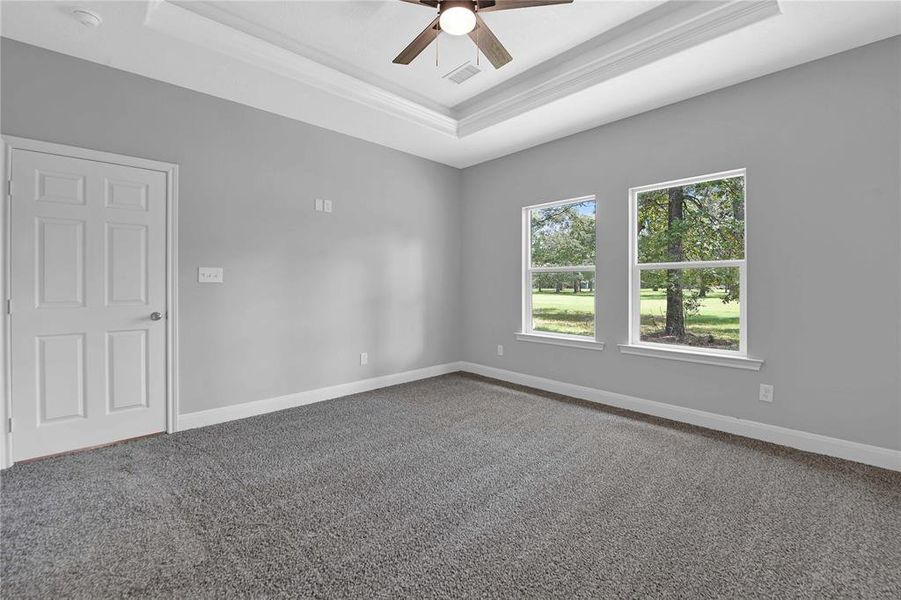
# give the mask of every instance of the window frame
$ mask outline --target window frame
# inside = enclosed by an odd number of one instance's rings
[[[748,230],[748,217],[747,213],[748,191],[747,168],[735,169],[630,188],[629,193],[629,280],[628,284],[629,328],[629,346],[636,348],[645,348],[655,351],[668,351],[673,353],[742,358],[748,358],[747,340],[748,320],[747,292]],[[638,263],[638,236],[637,232],[638,196],[644,192],[665,189],[707,181],[739,177],[743,178],[744,192],[743,212],[744,216],[743,259],[645,263]],[[695,268],[723,268],[736,266],[739,270],[739,350],[715,349],[684,345],[641,341],[640,320],[640,274],[644,270],[688,269]]]
[[[571,345],[575,347],[594,347],[601,350],[603,346],[599,339],[598,315],[597,304],[598,300],[597,261],[597,199],[595,194],[581,196],[522,207],[522,247],[521,251],[522,283],[521,326],[516,338],[521,341],[546,341],[550,343],[558,340],[563,345]],[[576,204],[589,201],[595,202],[595,255],[594,264],[541,267],[532,267],[531,244],[531,211],[571,204]],[[586,336],[539,331],[534,331],[532,327],[532,274],[543,272],[591,272],[594,276],[594,336]]]

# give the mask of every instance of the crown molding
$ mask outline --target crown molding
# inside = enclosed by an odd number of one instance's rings
[[[163,0],[152,0],[148,7],[143,26],[171,37],[221,53],[256,67],[262,68],[329,93],[408,120],[452,137],[457,137],[457,119],[322,64],[302,55],[283,48]]]
[[[462,138],[564,97],[574,94],[613,78],[684,50],[781,13],[778,0],[732,0],[727,2],[690,2],[666,3],[565,53],[510,80],[457,107],[459,121],[458,136]]]
[[[447,116],[455,117],[448,106],[379,77],[352,63],[298,40],[287,36],[283,33],[272,28],[255,22],[231,10],[230,3],[210,0],[165,0],[168,2],[216,22],[267,42],[374,86],[393,93],[401,97]]]
[[[162,34],[211,50],[337,96],[412,122],[453,138],[460,139],[684,50],[781,13],[778,0],[739,0],[667,2],[491,89],[444,112],[425,105],[321,63],[297,51],[292,51],[213,19],[163,0],[151,0],[145,16],[144,26]]]

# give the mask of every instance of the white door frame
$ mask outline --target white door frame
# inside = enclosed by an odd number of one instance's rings
[[[0,214],[0,291],[2,344],[0,344],[0,437],[0,470],[12,466],[12,435],[8,427],[12,399],[10,378],[11,372],[10,315],[7,308],[10,288],[10,195],[9,182],[12,154],[13,150],[25,150],[127,166],[162,172],[167,177],[166,206],[166,360],[166,431],[171,434],[178,430],[178,216],[178,165],[174,164],[18,137],[3,135],[0,139],[0,150],[4,159],[0,162],[0,180],[4,186]]]

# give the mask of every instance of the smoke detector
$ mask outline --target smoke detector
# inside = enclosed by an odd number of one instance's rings
[[[481,70],[469,61],[467,61],[443,76],[445,78],[457,84],[461,84],[470,78],[481,72]]]
[[[88,10],[80,8],[77,8],[72,10],[71,14],[78,22],[87,27],[96,28],[102,24],[102,18],[97,14]]]

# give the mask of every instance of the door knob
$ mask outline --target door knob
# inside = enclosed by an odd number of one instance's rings
[[[152,312],[149,318],[153,321],[158,321],[162,319],[163,315],[159,312]]]

